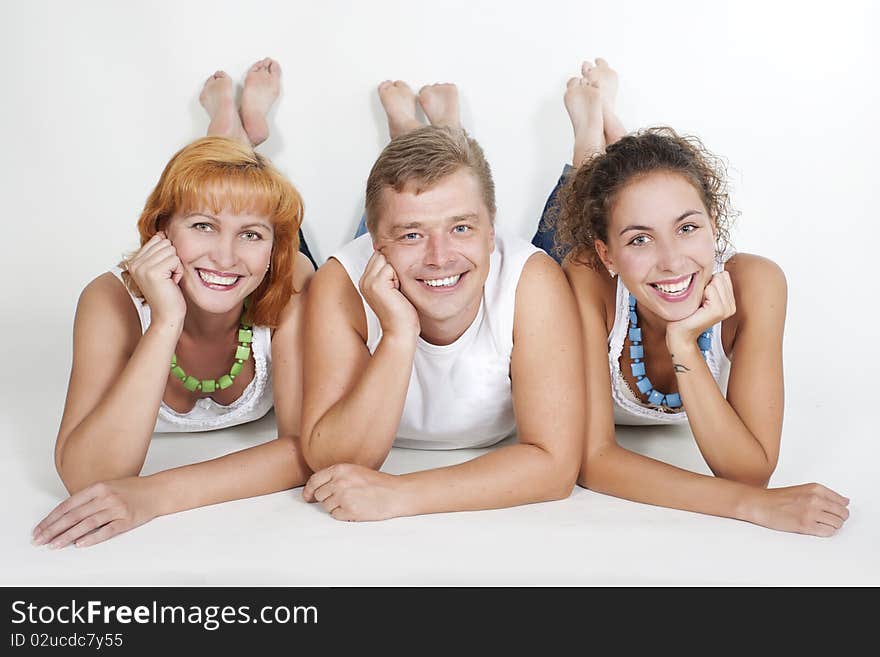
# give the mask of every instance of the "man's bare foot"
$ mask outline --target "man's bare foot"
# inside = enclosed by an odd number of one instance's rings
[[[399,80],[395,81],[387,80],[379,84],[378,93],[388,121],[389,133],[391,139],[411,131],[423,125],[416,116],[416,96],[408,84]]]
[[[602,104],[599,89],[591,84],[585,77],[575,77],[568,81],[564,99],[565,106],[570,116],[574,132],[574,144],[573,163],[575,167],[579,167],[593,154],[603,152],[605,147]]]
[[[616,114],[616,101],[618,89],[618,75],[608,64],[606,60],[597,57],[595,63],[585,60],[582,65],[582,76],[599,89],[602,102],[605,137],[607,145],[615,142],[626,134],[626,130]]]
[[[219,136],[231,138],[244,143],[250,144],[242,126],[239,116],[234,103],[234,90],[231,78],[224,71],[217,71],[207,79],[198,100],[207,112],[211,120],[207,132],[207,136]]]
[[[257,146],[266,140],[269,135],[269,128],[266,117],[269,110],[280,94],[281,76],[281,69],[279,63],[269,57],[255,63],[248,72],[245,78],[241,101],[241,123],[252,145]]]
[[[446,127],[461,128],[458,91],[455,84],[447,83],[439,83],[424,86],[419,90],[418,100],[427,118],[432,125],[440,127]]]

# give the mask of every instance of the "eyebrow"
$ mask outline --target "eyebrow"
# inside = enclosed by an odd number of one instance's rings
[[[242,230],[256,227],[264,229],[273,233],[273,227],[263,222],[252,222],[241,227]],[[216,216],[202,212],[193,212],[185,216],[185,219],[189,219],[193,217],[199,216],[210,219],[214,221],[220,221]]]
[[[479,216],[475,213],[467,213],[446,218],[444,221],[448,224],[456,223],[462,221],[475,221]],[[395,224],[391,227],[390,232],[395,233],[402,230],[422,228],[424,224],[418,221],[413,221],[402,224]]]
[[[619,236],[620,236],[629,231],[653,231],[652,227],[640,225],[629,225],[620,231]],[[677,224],[683,220],[693,215],[702,214],[702,212],[698,210],[688,210],[673,221],[673,225]]]
[[[242,230],[256,227],[264,229],[271,232],[273,230],[271,226],[262,222],[254,222],[241,227]]]

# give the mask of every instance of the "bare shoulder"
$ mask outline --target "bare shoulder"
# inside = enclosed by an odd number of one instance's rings
[[[85,287],[79,297],[76,314],[75,326],[77,331],[84,331],[90,334],[99,332],[106,338],[115,338],[130,346],[133,351],[141,335],[140,319],[128,291],[123,284],[113,273],[108,272],[98,276]]]
[[[293,272],[293,283],[294,289],[298,292],[303,291],[308,285],[310,280],[315,272],[311,262],[303,253],[297,251]]]
[[[323,317],[335,319],[343,318],[347,319],[351,326],[366,340],[367,331],[366,318],[360,294],[342,264],[334,258],[330,258],[314,273],[309,284],[309,316],[316,318]]]
[[[293,292],[281,313],[278,327],[279,329],[295,321],[296,317],[302,313],[304,309],[311,280],[314,275],[314,270],[310,261],[302,254],[297,252],[292,274]]]
[[[738,309],[746,310],[757,309],[766,309],[780,305],[784,308],[787,298],[787,283],[785,275],[780,266],[770,259],[757,255],[745,253],[738,253],[729,259],[725,265],[725,270],[729,273]]]
[[[574,294],[578,306],[582,311],[589,309],[600,313],[604,322],[609,315],[613,318],[616,292],[616,280],[604,273],[597,271],[588,265],[571,259],[566,259],[563,264],[563,271]]]
[[[520,275],[516,290],[514,317],[514,334],[531,333],[540,325],[542,334],[551,333],[569,318],[576,318],[576,313],[573,296],[560,267],[553,259],[543,253],[534,253],[527,260]]]
[[[557,287],[565,284],[565,278],[560,267],[553,259],[543,252],[535,252],[528,258],[521,273],[517,288],[517,294],[522,288],[536,290]]]

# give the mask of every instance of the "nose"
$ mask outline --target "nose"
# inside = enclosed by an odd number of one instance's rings
[[[661,271],[673,274],[679,274],[683,273],[684,262],[686,258],[681,247],[670,240],[658,240],[657,247],[657,268]]]
[[[443,232],[431,234],[427,238],[426,252],[424,261],[426,265],[441,267],[445,266],[450,260],[452,256],[450,237],[444,230]]]
[[[211,257],[217,269],[221,271],[229,271],[233,269],[237,261],[237,257],[235,251],[235,237],[230,235],[230,238],[223,236],[214,241]]]

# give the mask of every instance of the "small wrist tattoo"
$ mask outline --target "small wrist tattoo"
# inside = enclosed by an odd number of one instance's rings
[[[684,365],[682,364],[674,363],[674,369],[675,373],[685,373],[690,371],[690,369]]]

